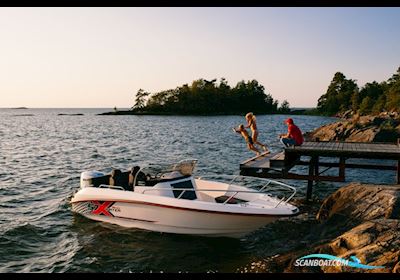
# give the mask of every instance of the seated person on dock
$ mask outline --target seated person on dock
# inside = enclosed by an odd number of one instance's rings
[[[288,125],[288,133],[286,134],[281,134],[279,135],[280,139],[280,141],[285,147],[294,146],[299,146],[303,144],[304,140],[301,130],[294,124],[293,119],[289,118],[284,122]]]
[[[255,151],[257,156],[261,155],[258,149],[254,147],[254,144],[252,139],[249,135],[246,129],[245,129],[243,124],[241,124],[238,128],[234,128],[234,131],[242,135],[243,137],[246,141],[248,149],[251,150]]]

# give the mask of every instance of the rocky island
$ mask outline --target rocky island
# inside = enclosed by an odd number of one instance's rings
[[[256,114],[290,113],[289,103],[285,100],[278,107],[278,101],[273,98],[257,80],[245,81],[238,82],[235,87],[230,87],[223,77],[218,83],[216,78],[210,81],[203,79],[194,80],[191,84],[185,84],[174,89],[165,90],[154,93],[147,92],[140,88],[135,96],[135,100],[134,104],[130,110],[119,110],[115,107],[113,111],[100,114],[98,115],[208,115],[226,115],[245,114],[250,111]]]

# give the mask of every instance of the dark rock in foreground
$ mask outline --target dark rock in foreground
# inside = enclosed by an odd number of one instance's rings
[[[324,200],[314,220],[320,223],[309,228],[309,242],[300,249],[275,255],[252,263],[241,269],[242,272],[318,272],[322,273],[339,272],[382,272],[389,273],[400,272],[400,185],[376,185],[353,183],[341,188]],[[355,256],[364,264],[375,266],[384,266],[384,268],[372,269],[362,269],[349,266],[324,266],[320,267],[300,266],[295,265],[297,259],[310,254],[328,254],[346,259]],[[299,230],[299,241],[304,233]]]

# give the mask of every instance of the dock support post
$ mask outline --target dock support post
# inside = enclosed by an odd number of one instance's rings
[[[344,182],[345,180],[345,159],[344,157],[340,157],[339,164],[339,176],[340,180]]]
[[[314,173],[316,170],[316,166],[317,166],[316,162],[318,158],[316,156],[312,156],[310,160],[309,171],[309,176],[307,188],[306,195],[306,200],[310,200],[311,199],[313,183],[313,177]]]
[[[397,165],[397,184],[400,184],[400,160],[398,160]]]
[[[319,158],[320,157],[316,156],[315,161],[314,171],[314,175],[317,176],[319,175]]]

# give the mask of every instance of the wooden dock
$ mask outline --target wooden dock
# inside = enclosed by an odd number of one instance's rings
[[[395,144],[381,143],[334,142],[304,142],[302,146],[284,148],[283,152],[272,154],[263,154],[245,161],[240,164],[240,174],[243,175],[267,178],[284,179],[307,180],[308,184],[306,196],[308,200],[311,197],[313,181],[323,181],[344,182],[346,168],[389,170],[393,170],[397,172],[397,184],[400,184],[400,147],[399,143]],[[370,164],[360,163],[346,163],[346,160],[355,158],[362,159],[389,160],[393,160],[397,161],[397,165]],[[304,165],[308,166],[308,174],[297,174],[289,171],[296,165]],[[323,173],[332,168],[338,168],[338,176],[333,176],[322,175]],[[321,162],[320,157],[334,158],[337,162]],[[301,160],[303,156],[309,157],[308,161]],[[319,167],[327,167],[321,171]]]

